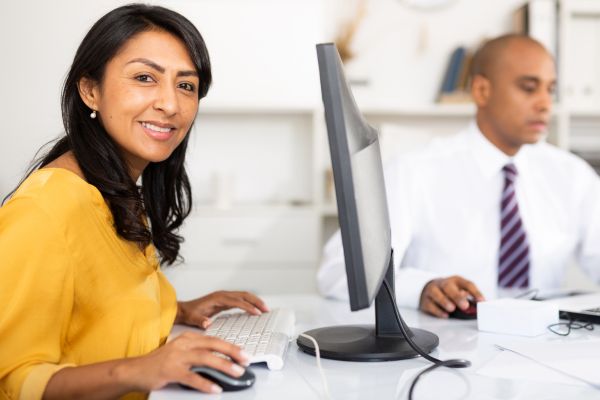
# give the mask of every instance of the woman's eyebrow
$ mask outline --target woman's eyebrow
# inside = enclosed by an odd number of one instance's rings
[[[141,63],[150,67],[161,73],[164,73],[166,69],[160,65],[148,59],[144,58],[136,58],[131,60],[126,64],[137,63]],[[193,70],[183,70],[179,71],[175,75],[184,77],[187,76],[193,76],[198,77],[197,71]]]

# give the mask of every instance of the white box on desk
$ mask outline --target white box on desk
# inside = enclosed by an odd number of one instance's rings
[[[558,308],[554,305],[538,301],[508,298],[481,302],[477,303],[477,313],[478,329],[481,331],[496,333],[526,336],[537,336],[546,332],[549,325],[558,323],[559,319],[559,315]]]

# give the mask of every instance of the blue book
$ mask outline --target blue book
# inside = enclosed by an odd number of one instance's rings
[[[464,47],[460,46],[455,49],[452,53],[446,71],[440,92],[441,94],[454,92],[458,88],[460,79],[460,75],[462,64],[465,60],[466,50]]]

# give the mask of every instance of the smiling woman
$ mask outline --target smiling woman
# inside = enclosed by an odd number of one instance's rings
[[[126,43],[117,55],[106,66],[102,84],[85,77],[80,80],[79,89],[82,99],[90,109],[96,111],[107,133],[120,148],[122,157],[129,168],[133,181],[137,180],[141,173],[150,162],[159,163],[167,159],[187,136],[198,110],[199,96],[198,97],[199,76],[184,44],[180,39],[165,31],[152,30],[137,34]]]
[[[211,315],[234,306],[256,315],[269,309],[258,297],[246,292],[217,292],[189,302],[176,302],[175,292],[160,270],[160,264],[172,264],[178,257],[181,238],[176,232],[192,208],[191,190],[184,166],[187,143],[198,108],[212,81],[208,52],[199,31],[182,15],[161,7],[135,4],[114,9],[96,22],[79,46],[66,80],[62,96],[62,112],[66,134],[32,166],[25,179],[0,208],[0,304],[5,305],[0,321],[0,399],[145,398],[145,393],[175,381],[206,392],[220,392],[220,388],[189,370],[193,366],[208,366],[239,377],[248,357],[236,346],[220,340],[187,333],[165,344],[173,322],[208,327]]]

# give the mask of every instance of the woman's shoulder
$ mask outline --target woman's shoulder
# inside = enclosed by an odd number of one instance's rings
[[[42,168],[31,173],[21,184],[7,203],[6,206],[14,202],[26,202],[34,204],[49,214],[58,218],[88,211],[93,208],[106,209],[103,197],[96,187],[88,183],[75,173],[63,168]]]

